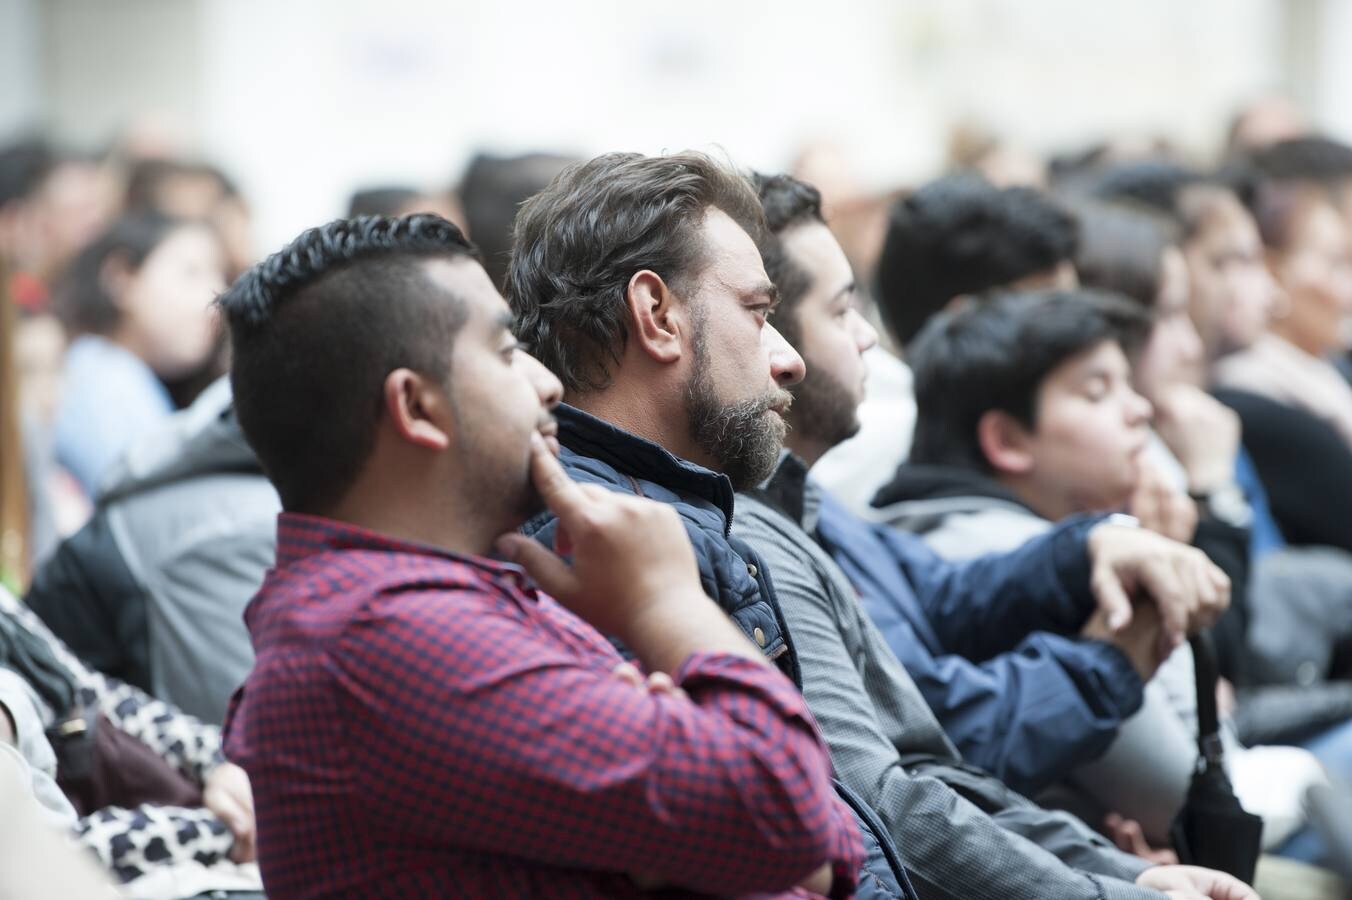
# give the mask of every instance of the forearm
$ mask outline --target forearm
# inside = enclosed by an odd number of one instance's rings
[[[946,650],[979,660],[1010,649],[1030,633],[1044,631],[1060,634],[1076,634],[1095,607],[1095,600],[1090,587],[1090,563],[1086,538],[1101,517],[1076,517],[1010,551],[981,557],[964,564],[914,574],[913,583]]]
[[[1015,650],[978,664],[953,656],[941,657],[920,672],[904,658],[903,662],[966,761],[990,772],[1022,794],[1033,796],[1075,768],[1096,758],[1108,747],[1122,722],[1141,706],[1142,683],[1122,653],[1100,642],[1081,642],[1039,632],[1023,642]]]

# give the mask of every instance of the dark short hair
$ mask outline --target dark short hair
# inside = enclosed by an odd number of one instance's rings
[[[53,310],[71,334],[109,335],[121,321],[122,313],[115,299],[109,295],[103,275],[105,265],[115,258],[135,273],[154,250],[175,231],[192,224],[185,220],[172,218],[149,209],[125,214],[108,226],[103,233],[77,255],[58,280],[53,289]]]
[[[350,196],[346,217],[353,218],[373,215],[396,216],[409,204],[424,196],[416,188],[400,186],[382,186],[358,189]]]
[[[811,288],[811,276],[786,252],[781,239],[782,233],[794,226],[813,223],[824,224],[820,192],[814,187],[787,174],[767,175],[753,172],[750,176],[760,198],[768,229],[761,250],[767,274],[778,290],[779,303],[776,310],[774,324],[789,343],[798,347],[801,337],[795,311],[797,305]]]
[[[1089,193],[1100,200],[1135,203],[1171,216],[1175,215],[1178,197],[1183,188],[1209,181],[1205,175],[1175,162],[1164,160],[1140,160],[1111,166],[1099,172],[1089,187]]]
[[[1315,135],[1294,138],[1278,142],[1254,151],[1247,157],[1248,164],[1266,179],[1288,181],[1302,180],[1332,186],[1352,178],[1352,146],[1324,136]]]
[[[998,188],[976,175],[960,174],[933,181],[892,205],[876,275],[876,296],[883,320],[900,346],[909,343],[928,320],[957,296],[994,290],[1073,259],[1077,238],[1075,219],[1046,194],[1028,187]]]
[[[370,217],[336,221],[306,231],[284,248],[244,273],[217,301],[230,329],[233,358],[231,377],[236,413],[243,431],[288,510],[324,513],[344,496],[371,453],[383,407],[383,384],[388,373],[403,366],[447,383],[453,340],[468,314],[463,304],[434,284],[424,271],[427,260],[478,256],[456,225],[432,214],[417,214],[400,218]]]
[[[991,471],[977,438],[978,421],[989,411],[1004,411],[1030,428],[1036,427],[1038,391],[1051,372],[1069,359],[1108,340],[1116,340],[1131,354],[1147,336],[1151,324],[1148,315],[1136,304],[1115,295],[1089,290],[1008,293],[992,297],[975,298],[935,317],[915,341],[907,358],[913,372],[918,414],[910,460],[914,463],[956,466],[983,472]]]
[[[0,148],[0,209],[12,202],[26,199],[34,193],[56,166],[60,158],[56,150],[44,140],[35,137],[22,139]]]
[[[518,209],[523,202],[546,187],[564,167],[580,160],[571,156],[539,152],[513,156],[478,153],[469,162],[460,180],[458,196],[470,237],[480,250],[485,268],[494,284],[502,289],[505,282],[512,244],[513,225]]]
[[[690,152],[652,158],[633,153],[611,153],[568,167],[544,190],[522,205],[517,216],[506,292],[516,317],[518,337],[557,375],[568,393],[600,390],[609,384],[610,363],[618,360],[627,340],[625,304],[628,285],[635,272],[651,269],[679,293],[689,288],[706,263],[706,249],[700,226],[709,208],[720,209],[740,225],[759,245],[765,228],[760,202],[747,179],[704,153]]]
[[[1151,309],[1157,301],[1162,284],[1162,258],[1166,249],[1179,243],[1181,239],[1180,231],[1172,219],[1147,207],[1120,203],[1082,202],[1074,207],[1080,227],[1080,239],[1075,263],[1080,282],[1085,287],[1115,292]]]
[[[1174,162],[1159,160],[1149,160],[1122,164],[1103,171],[1089,190],[1090,195],[1102,201],[1139,205],[1167,216],[1177,225],[1181,242],[1190,241],[1197,233],[1218,201],[1230,195],[1242,203],[1246,190],[1247,174],[1233,167],[1209,176]]]
[[[215,183],[222,197],[235,198],[240,196],[237,185],[221,168],[203,161],[194,160],[147,159],[134,163],[128,174],[124,203],[125,208],[131,210],[162,210],[164,203],[163,191],[177,179],[185,178],[210,180]]]

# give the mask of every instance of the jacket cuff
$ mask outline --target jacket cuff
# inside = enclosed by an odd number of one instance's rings
[[[1152,889],[1141,887],[1131,882],[1113,878],[1091,875],[1090,877],[1095,883],[1099,891],[1099,897],[1103,900],[1161,900],[1165,895]]]
[[[1075,628],[1081,627],[1097,604],[1091,588],[1092,563],[1087,542],[1089,533],[1097,526],[1107,519],[1108,515],[1094,514],[1073,516],[1058,525],[1054,535],[1052,552],[1057,577],[1064,593],[1080,616]]]

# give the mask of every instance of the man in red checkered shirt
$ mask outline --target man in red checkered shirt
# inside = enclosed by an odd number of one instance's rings
[[[656,887],[683,894],[851,893],[863,850],[849,811],[833,797],[829,760],[802,698],[703,593],[685,531],[671,508],[571,482],[555,461],[551,409],[562,396],[558,381],[514,343],[507,307],[456,227],[434,216],[345,220],[309,232],[241,278],[219,301],[232,332],[234,403],[240,424],[282,499],[276,563],[246,614],[258,661],[232,700],[226,723],[226,754],[250,773],[257,807],[259,859],[269,897],[278,900],[340,896],[572,897],[631,896]],[[544,503],[559,517],[561,558],[512,531]],[[624,663],[602,633],[620,638],[650,676]],[[496,546],[532,573],[490,557]]]

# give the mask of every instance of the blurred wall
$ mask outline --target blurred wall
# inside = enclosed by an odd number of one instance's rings
[[[176,122],[190,145],[235,174],[255,205],[261,246],[272,246],[309,224],[338,214],[354,185],[379,181],[448,185],[473,149],[658,152],[691,146],[722,150],[744,165],[783,168],[805,141],[826,139],[839,146],[865,184],[888,185],[929,176],[942,164],[948,130],[955,121],[981,121],[1037,151],[1064,149],[1098,137],[1159,132],[1203,157],[1214,151],[1233,107],[1262,89],[1284,85],[1289,64],[1283,41],[1289,4],[1324,0],[1137,0],[1129,4],[1085,3],[1081,0],[857,0],[831,7],[805,0],[693,0],[667,5],[598,0],[549,3],[520,0],[43,0],[39,40],[44,57],[40,96],[45,121],[59,134],[83,142],[102,141],[142,110]],[[33,0],[0,0],[0,24],[32,13]]]

